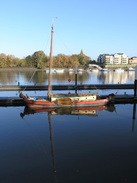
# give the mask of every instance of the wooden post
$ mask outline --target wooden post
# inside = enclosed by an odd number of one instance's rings
[[[135,125],[136,115],[136,103],[134,103],[133,106],[133,116],[132,127],[132,131],[133,133],[135,129]]]
[[[137,88],[137,66],[136,64],[135,71],[135,75],[134,88],[134,96],[137,96],[137,90],[136,92]]]
[[[77,66],[76,64],[75,73],[75,92],[77,95]]]
[[[136,103],[134,103],[133,106],[133,117],[132,128],[132,132],[134,132],[135,126],[136,112]],[[135,71],[135,75],[134,88],[134,97],[136,97],[137,95],[137,66],[136,64]]]
[[[137,80],[135,80],[134,83],[134,96],[136,96],[136,92],[137,84]]]

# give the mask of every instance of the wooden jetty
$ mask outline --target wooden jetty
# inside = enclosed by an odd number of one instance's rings
[[[116,103],[137,103],[137,97],[136,92],[137,94],[136,88],[137,90],[137,84],[99,84],[92,84],[90,85],[54,85],[52,86],[52,90],[75,90],[75,92],[79,90],[99,90],[114,89],[118,90],[119,89],[123,89],[127,90],[129,89],[133,89],[134,93],[134,95],[127,95],[126,93],[123,95],[116,95],[111,99],[111,103],[115,104]],[[1,85],[0,87],[0,91],[25,91],[23,90],[29,91],[46,90],[48,90],[48,86],[38,85],[19,85],[21,86],[15,85],[8,85],[10,86],[5,85]],[[25,106],[25,105],[24,101],[21,98],[17,97],[0,97],[0,106]],[[106,98],[107,96],[105,95],[103,96],[99,96],[102,98]]]
[[[133,103],[137,103],[137,95],[136,97],[133,95],[129,95],[125,94],[123,95],[115,95],[111,100],[110,104],[121,104],[125,103],[123,104]],[[25,104],[22,98],[16,97],[0,97],[0,106],[7,106],[5,107],[10,106],[25,106]],[[105,95],[103,95],[99,97],[103,98],[101,99],[108,97]],[[35,96],[40,98],[42,96]]]
[[[6,106],[4,107],[11,106],[25,106],[25,104],[23,100],[24,99],[22,99],[18,97],[0,97],[0,106]]]
[[[99,90],[112,89],[134,89],[135,84],[88,84],[84,85],[54,85],[52,86],[52,90],[96,90],[101,89]],[[30,91],[47,90],[48,90],[48,86],[46,85],[47,86],[41,85],[19,85],[21,86],[15,85],[1,85],[0,87],[0,91],[24,91],[22,90]]]

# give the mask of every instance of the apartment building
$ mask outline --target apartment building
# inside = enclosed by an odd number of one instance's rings
[[[122,53],[117,53],[115,54],[103,54],[99,55],[98,59],[97,60],[98,63],[102,65],[113,65],[111,64],[117,65],[124,64],[128,64],[129,59],[127,55]]]
[[[135,64],[136,66],[137,62],[137,57],[131,57],[129,60],[129,64]]]

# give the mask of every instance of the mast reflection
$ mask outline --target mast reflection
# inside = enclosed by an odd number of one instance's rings
[[[56,168],[55,153],[54,142],[53,129],[51,117],[50,113],[48,113],[48,119],[49,125],[50,139],[51,152],[52,160],[53,171],[55,182],[57,180],[56,175]]]
[[[26,115],[32,115],[37,113],[41,113],[45,112],[48,113],[49,132],[50,146],[51,151],[52,165],[52,170],[55,182],[58,182],[57,175],[56,160],[55,155],[54,138],[53,131],[52,116],[55,115],[84,115],[94,117],[98,116],[97,111],[107,111],[111,112],[115,111],[115,106],[113,105],[105,105],[107,106],[93,107],[88,107],[64,108],[53,108],[49,109],[43,108],[31,108],[25,107],[23,113],[20,113],[20,115],[22,118]]]

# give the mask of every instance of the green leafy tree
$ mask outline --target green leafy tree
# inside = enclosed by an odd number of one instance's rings
[[[35,52],[32,56],[32,60],[34,67],[39,68],[40,69],[45,67],[45,63],[47,60],[47,58],[44,52],[42,51],[39,51]]]
[[[30,55],[26,57],[25,60],[25,65],[30,67],[34,66],[33,63],[32,55],[31,57]]]
[[[78,60],[81,66],[82,65],[86,65],[88,63],[89,59],[90,58],[86,56],[83,52],[83,50],[81,50],[80,54],[78,56]]]
[[[25,63],[24,59],[15,58],[13,61],[13,65],[17,67],[21,67],[26,64],[23,63]]]

